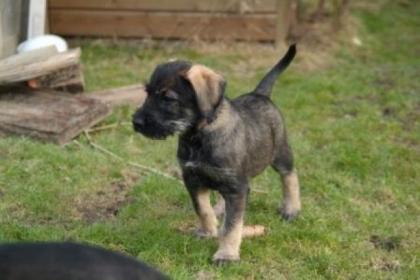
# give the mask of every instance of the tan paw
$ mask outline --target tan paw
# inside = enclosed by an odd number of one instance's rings
[[[199,228],[194,231],[194,235],[200,238],[213,238],[217,237],[217,231],[211,232],[212,231],[207,231],[201,228]]]
[[[213,257],[213,263],[217,265],[221,265],[230,263],[234,262],[238,262],[240,259],[240,258],[239,254],[230,254],[226,252],[221,251],[217,251]]]
[[[280,208],[279,207],[279,212],[283,219],[287,221],[290,221],[296,219],[301,209],[300,202],[299,204],[292,205],[294,204],[286,204]]]

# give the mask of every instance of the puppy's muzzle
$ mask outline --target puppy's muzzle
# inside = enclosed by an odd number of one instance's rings
[[[132,117],[132,121],[134,130],[140,133],[143,131],[146,123],[146,120],[144,116],[139,114],[134,114]]]
[[[168,136],[174,133],[173,129],[167,127],[163,124],[153,119],[149,116],[145,114],[137,112],[139,113],[134,114],[132,121],[134,130],[139,133],[149,138],[154,139],[164,139]]]

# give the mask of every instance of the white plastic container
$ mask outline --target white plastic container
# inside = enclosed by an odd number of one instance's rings
[[[54,35],[42,35],[26,41],[21,43],[18,47],[17,49],[18,53],[28,52],[29,51],[41,48],[50,46],[54,46],[57,48],[58,52],[63,52],[68,50],[68,46],[65,40],[62,38],[58,36]]]

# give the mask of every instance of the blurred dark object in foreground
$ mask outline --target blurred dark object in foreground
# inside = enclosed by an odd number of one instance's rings
[[[16,243],[10,244],[0,245],[0,279],[5,280],[143,280],[161,280],[169,278],[147,265],[131,257],[97,247],[90,246],[71,243]]]

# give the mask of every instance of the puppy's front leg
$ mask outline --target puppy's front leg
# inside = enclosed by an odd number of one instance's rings
[[[197,231],[196,234],[201,237],[217,237],[217,219],[213,209],[210,202],[210,190],[205,188],[190,188],[189,191],[193,204],[195,210],[200,220],[200,227]]]
[[[225,212],[224,221],[219,238],[219,247],[212,260],[217,264],[233,261],[238,261],[240,258],[240,246],[242,238],[243,223],[248,191],[247,192],[248,186],[235,192],[225,193],[222,194],[225,201]]]

